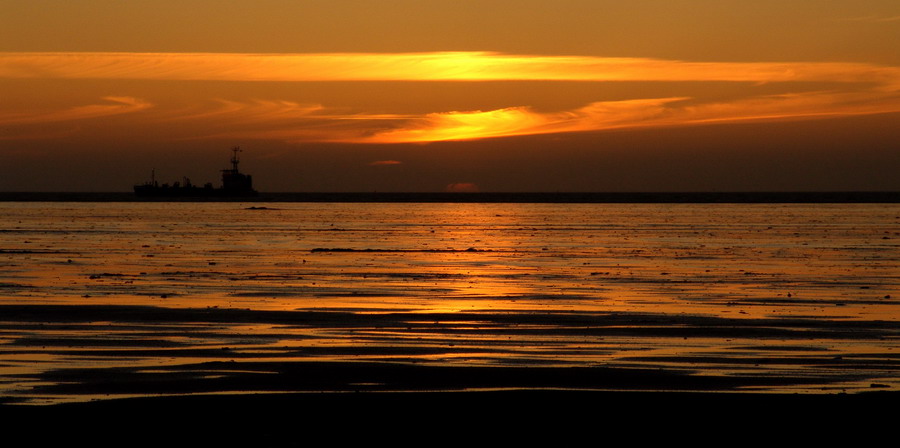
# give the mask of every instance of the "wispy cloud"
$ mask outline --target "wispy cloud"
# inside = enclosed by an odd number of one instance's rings
[[[546,113],[524,106],[484,111],[456,111],[415,115],[391,116],[358,114],[348,121],[344,115],[330,113],[327,109],[305,119],[263,129],[253,126],[242,126],[238,114],[231,118],[228,130],[215,136],[222,138],[254,138],[273,139],[297,143],[314,141],[368,144],[421,143],[603,130],[756,121],[771,121],[900,112],[900,95],[885,95],[881,92],[845,92],[822,91],[754,97],[731,101],[703,103],[684,97],[595,102],[573,110]]]
[[[148,127],[158,124],[179,123],[187,129],[181,133],[170,133],[172,139],[267,139],[295,143],[318,142],[374,144],[420,143],[649,127],[677,126],[755,121],[771,121],[900,112],[900,96],[868,91],[858,92],[820,91],[753,97],[724,102],[702,102],[686,97],[678,97],[594,102],[576,109],[556,112],[540,112],[526,106],[483,111],[455,111],[420,114],[346,114],[320,106],[277,101],[216,101],[210,110],[173,111],[154,109],[152,115],[144,115],[141,122]],[[119,99],[113,104],[76,107],[57,112],[0,115],[0,124],[21,124],[89,118],[141,110],[149,107],[149,103],[134,99]],[[373,166],[396,165],[401,161],[386,160],[371,162]]]
[[[275,124],[286,121],[293,121],[308,117],[325,109],[319,104],[305,104],[289,101],[257,100],[250,102],[243,102],[224,99],[215,99],[209,104],[195,104],[187,108],[167,112],[157,119],[168,121],[195,121],[212,120],[233,118],[239,116],[241,121],[245,123],[270,123]]]
[[[761,62],[742,63],[726,62],[693,62],[640,58],[609,58],[586,56],[513,55],[490,52],[376,53],[295,54],[143,53],[0,53],[0,78],[116,79],[299,82],[306,81],[439,81],[539,80],[574,81],[726,81],[759,82],[815,81],[852,82],[892,82],[896,88],[899,72],[897,68],[855,63]]]
[[[598,102],[576,110],[553,113],[539,113],[527,107],[517,107],[486,111],[435,113],[407,121],[403,127],[375,133],[370,136],[357,139],[359,143],[408,143],[476,139],[609,129],[631,126],[639,126],[648,120],[663,121],[668,114],[665,104],[677,101],[683,98],[663,98],[663,99]]]
[[[900,98],[869,98],[865,101],[858,95],[823,92],[803,94],[775,95],[723,103],[692,104],[687,98],[670,98],[601,102],[596,102],[575,110],[553,113],[539,113],[526,106],[489,111],[435,113],[407,121],[403,127],[374,133],[370,136],[345,140],[358,143],[411,143],[473,139],[649,127],[676,126],[732,122],[767,121],[857,115],[900,111]]]
[[[479,52],[441,52],[392,54],[215,54],[113,53],[0,53],[0,78],[192,80],[261,82],[348,81],[453,81],[470,82],[508,80],[553,81],[735,82],[757,84],[780,83],[788,94],[758,96],[747,93],[744,97],[716,101],[680,96],[592,102],[570,110],[543,113],[530,106],[527,99],[507,107],[485,110],[452,110],[434,102],[432,113],[375,113],[360,109],[331,109],[327,105],[272,99],[242,100],[215,98],[187,105],[150,107],[152,103],[129,96],[109,96],[101,103],[50,110],[0,112],[0,124],[17,125],[95,118],[141,111],[142,127],[165,126],[173,139],[243,138],[270,139],[296,143],[331,142],[369,144],[420,143],[659,126],[674,126],[764,120],[780,120],[900,112],[900,68],[867,64],[787,62],[772,63],[692,62],[639,58],[604,58],[584,56],[534,56]],[[829,90],[811,91],[789,87],[812,82],[827,83]]]
[[[0,124],[9,125],[16,125],[55,122],[78,120],[104,117],[140,111],[150,108],[152,104],[140,99],[129,97],[104,97],[105,103],[70,107],[62,110],[36,110],[17,112],[18,111],[6,112],[0,111]]]

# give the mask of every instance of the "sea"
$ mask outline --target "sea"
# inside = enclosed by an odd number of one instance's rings
[[[0,401],[39,404],[124,397],[203,393],[260,393],[290,391],[479,390],[493,388],[566,388],[600,390],[672,390],[748,392],[839,393],[900,388],[900,204],[480,203],[316,203],[258,202],[0,202]],[[372,374],[374,366],[416,366],[424,371],[415,382]],[[334,367],[311,379],[286,367]],[[473,372],[472,379],[445,374],[447,370]],[[355,372],[338,381],[331,372]],[[525,370],[552,374],[516,376]],[[485,372],[504,372],[488,381]]]

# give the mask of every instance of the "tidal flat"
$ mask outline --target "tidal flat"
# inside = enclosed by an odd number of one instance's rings
[[[0,202],[0,402],[8,404],[54,404],[130,398],[301,393],[381,393],[545,391],[773,394],[853,394],[900,389],[900,204],[706,204],[252,203]]]

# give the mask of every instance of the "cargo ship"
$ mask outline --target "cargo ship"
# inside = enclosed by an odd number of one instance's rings
[[[201,186],[193,185],[189,179],[185,177],[182,182],[175,182],[171,184],[159,184],[155,178],[155,170],[151,172],[151,179],[145,183],[134,186],[134,194],[139,197],[234,197],[255,196],[259,193],[253,189],[251,175],[241,173],[238,168],[240,147],[232,147],[231,168],[222,170],[222,187],[214,187],[211,182]]]

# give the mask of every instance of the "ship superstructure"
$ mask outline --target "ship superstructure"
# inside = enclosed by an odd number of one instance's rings
[[[155,170],[152,171],[150,181],[134,186],[134,193],[140,197],[227,197],[254,196],[258,194],[253,188],[251,175],[240,172],[238,168],[240,147],[232,147],[231,168],[221,170],[222,176],[222,186],[217,188],[213,187],[212,183],[207,183],[202,187],[193,185],[189,179],[185,177],[182,182],[176,182],[172,184],[159,184],[155,175]]]

